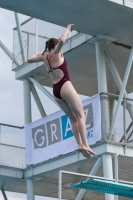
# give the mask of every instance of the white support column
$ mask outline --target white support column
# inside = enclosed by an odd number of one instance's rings
[[[31,107],[31,101],[30,86],[30,81],[28,79],[24,79],[23,82],[24,97],[24,114],[25,124],[31,123],[32,122]]]
[[[102,162],[102,157],[99,157],[94,166],[89,175],[95,175],[99,168]],[[81,189],[75,200],[81,200],[84,195],[86,191],[85,189]],[[88,180],[88,179],[87,178],[87,180]]]
[[[38,51],[38,19],[36,19],[36,31],[35,29],[36,35],[36,54]]]
[[[4,200],[8,200],[5,192],[3,188],[1,190]]]
[[[120,92],[121,89],[122,83],[122,81],[118,72],[116,68],[110,53],[107,46],[105,45],[104,44],[105,52],[105,57],[108,65],[115,81],[117,86]],[[130,101],[128,100],[126,100],[127,108],[127,109],[132,120],[133,120],[133,107]],[[124,93],[124,97],[128,98],[128,95],[125,89]]]
[[[31,123],[32,122],[31,109],[31,101],[30,86],[30,81],[28,79],[24,79],[23,81],[24,97],[24,112],[25,124]],[[27,200],[35,200],[34,191],[34,180],[32,179],[26,179],[27,196]]]
[[[133,60],[133,46],[132,48],[128,62],[126,70],[123,81],[121,88],[120,94],[118,100],[118,101],[115,112],[112,123],[110,133],[108,138],[111,139],[112,137],[115,125],[118,113],[122,100],[125,89],[129,75],[131,68]]]
[[[34,98],[37,106],[39,110],[42,117],[42,118],[46,117],[46,114],[41,102],[36,90],[33,84],[31,82],[31,91]]]
[[[58,184],[58,199],[61,200],[62,200],[62,171],[59,171],[58,179],[59,177]]]
[[[20,47],[21,51],[22,58],[23,62],[26,62],[25,55],[23,47],[22,37],[22,33],[20,24],[18,14],[16,13],[14,13],[15,15],[16,22],[18,34]]]
[[[40,84],[33,78],[29,77],[28,79],[40,89],[49,99],[59,107],[58,103],[56,102],[52,94],[51,94]]]
[[[113,173],[112,160],[112,156],[107,154],[105,154],[101,157],[103,157],[103,169],[104,177],[106,178],[113,179]],[[109,194],[105,194],[105,200],[114,200],[114,195]]]
[[[27,195],[27,200],[35,200],[34,189],[34,183],[33,179],[26,179]]]
[[[97,68],[98,84],[98,91],[99,93],[104,92],[108,93],[107,92],[107,86],[106,69],[105,63],[104,50],[104,43],[102,39],[100,39],[95,42],[96,50],[96,54]],[[101,108],[102,116],[101,114],[102,120],[102,135],[103,139],[106,140],[109,133],[110,128],[109,117],[109,109],[108,96],[106,95],[102,95],[101,98]]]
[[[0,42],[0,46],[3,50],[10,58],[18,67],[20,65],[18,61],[15,59],[13,55],[8,49],[2,42],[1,40]]]
[[[118,182],[118,155],[116,154],[114,154],[114,167],[115,171],[114,169],[115,173],[115,182]],[[118,200],[118,196],[116,194],[115,196],[115,200]]]

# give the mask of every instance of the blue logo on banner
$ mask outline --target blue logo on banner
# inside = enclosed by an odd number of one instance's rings
[[[93,130],[89,130],[87,133],[87,137],[88,139],[92,137],[93,135]]]
[[[62,128],[63,140],[67,139],[73,136],[71,122],[67,115],[65,115],[61,117],[62,124]]]

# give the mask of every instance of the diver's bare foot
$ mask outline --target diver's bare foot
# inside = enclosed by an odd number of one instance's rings
[[[93,151],[92,150],[89,146],[85,147],[86,146],[79,146],[79,151],[84,151],[89,152],[89,154],[95,155],[97,154]]]
[[[90,147],[87,147],[87,150],[90,154],[95,155],[97,154],[93,151],[92,150]]]
[[[83,156],[87,158],[91,158],[91,155],[88,151],[81,149],[78,150],[83,154]]]

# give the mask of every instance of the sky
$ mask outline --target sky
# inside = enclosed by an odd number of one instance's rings
[[[23,85],[22,81],[15,80],[15,74],[12,70],[12,62],[10,59],[0,47],[0,102],[0,123],[9,124],[17,126],[24,126],[24,117],[23,96]],[[13,33],[12,29],[17,26],[16,25],[15,19],[14,12],[10,11],[0,8],[0,39],[4,44],[10,51],[11,52],[13,52]],[[59,110],[59,108],[50,101],[41,91],[36,88],[46,112],[48,116],[49,115]],[[25,194],[19,194],[10,192],[6,192],[7,198],[11,200],[25,200],[27,199]],[[33,98],[32,99],[32,120],[34,121],[40,119],[41,117]],[[21,23],[30,17],[19,14],[19,18],[20,22]],[[44,200],[49,199],[53,200],[53,198],[37,197],[36,195],[35,199],[38,200]],[[0,191],[0,200],[4,200],[3,196],[2,195]],[[79,95],[82,100],[86,98],[85,96]],[[52,88],[47,88],[47,90],[49,90],[52,94]],[[59,34],[58,31],[58,27],[57,30],[57,35]],[[48,33],[51,34],[51,32]],[[50,32],[50,27],[49,30]]]
[[[0,90],[1,94],[0,103],[2,110],[0,117],[0,123],[13,124],[11,125],[22,126],[24,125],[23,100],[23,85],[22,81],[15,80],[15,74],[12,70],[12,62],[1,48],[0,49]],[[12,29],[16,26],[14,14],[13,12],[0,8],[0,27],[1,25],[0,34],[0,39],[6,46],[12,53],[13,51],[13,33]],[[34,102],[32,98],[33,114],[33,122],[41,117]],[[47,110],[48,106],[47,105],[46,109],[47,114],[51,114],[51,112],[58,110],[58,108],[52,105],[52,107],[51,111]],[[20,23],[24,21],[29,17],[19,14]],[[48,100],[39,90],[38,92],[42,99],[43,97],[43,102],[45,102]]]
[[[11,61],[2,49],[0,47],[0,94],[1,92],[0,99],[0,123],[11,124],[11,125],[22,126],[24,125],[23,100],[23,85],[21,81],[19,81],[15,80],[15,74],[12,70],[12,63]],[[12,53],[13,49],[13,33],[12,29],[16,26],[15,21],[14,13],[10,11],[0,8],[0,39]],[[11,200],[25,200],[27,199],[25,194],[19,194],[10,192],[6,192],[7,198]],[[34,102],[32,102],[33,110],[33,116],[35,113],[35,117],[33,117],[33,120],[39,119],[41,117],[36,107]],[[19,14],[20,23],[21,22],[25,21],[29,17],[22,15]],[[36,196],[35,200],[41,200],[50,199],[52,200],[53,198],[38,197]],[[49,114],[59,109],[57,107],[52,105],[53,109],[51,111],[47,111],[48,115]],[[2,195],[0,191],[0,200],[4,200],[3,196]],[[39,94],[45,99],[45,103],[47,101],[47,97],[46,100],[41,93]]]

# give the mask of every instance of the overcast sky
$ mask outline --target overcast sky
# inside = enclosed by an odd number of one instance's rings
[[[12,63],[11,61],[1,48],[0,49],[0,100],[0,123],[10,124],[14,125],[23,126],[24,124],[23,103],[23,86],[21,81],[19,81],[15,80],[15,73],[11,71],[12,69]],[[13,47],[13,33],[12,29],[16,26],[15,22],[14,13],[10,11],[0,8],[0,39],[8,48],[12,53]],[[13,200],[26,200],[26,195],[22,194],[17,194],[9,192],[6,192],[7,196],[8,199]],[[33,120],[39,119],[40,115],[33,101],[33,108],[35,116]],[[25,21],[28,17],[23,15],[19,15],[20,21],[21,22]],[[36,200],[44,200],[49,198],[41,197],[36,197]],[[53,112],[55,110],[59,110],[54,105],[52,111],[46,111],[50,113],[49,114]],[[1,193],[0,194],[0,200],[4,200],[4,199]],[[39,94],[43,97],[41,93]],[[46,101],[48,99],[45,99],[45,103]]]
[[[15,80],[15,74],[12,70],[12,63],[11,61],[2,49],[0,47],[0,90],[1,94],[0,103],[1,111],[0,118],[0,122],[3,123],[21,126],[25,125],[24,124],[23,101],[23,85],[22,81]],[[0,39],[6,46],[12,53],[13,51],[13,32],[12,30],[15,26],[16,28],[14,13],[0,8]],[[32,98],[33,114],[33,121],[38,119],[41,117],[33,100]],[[47,110],[48,106],[47,104],[47,108],[45,104],[47,114],[49,114],[54,111],[58,110],[59,109],[53,105],[51,106],[54,106],[51,110]],[[21,22],[25,21],[29,17],[22,15],[19,14],[20,23]],[[46,105],[46,101],[49,103],[43,94],[39,91],[38,91],[40,96],[43,98],[43,103],[44,101]]]
[[[23,95],[23,85],[22,81],[15,80],[15,74],[12,70],[12,62],[1,48],[0,49],[0,102],[0,123],[9,124],[19,126],[23,126],[24,124],[24,120]],[[12,53],[13,51],[13,33],[12,29],[16,26],[14,14],[13,12],[0,8],[0,39]],[[59,110],[59,108],[52,103],[51,103],[49,99],[42,94],[42,92],[37,89],[39,95],[42,101],[42,103],[45,108],[46,112],[48,115]],[[8,199],[13,200],[26,200],[26,195],[22,194],[17,194],[9,192],[6,192],[7,196]],[[32,111],[33,121],[37,120],[41,117],[36,106],[34,101],[32,97]],[[29,18],[29,17],[19,14],[20,24],[24,21]],[[36,200],[43,200],[48,199],[50,198],[40,197],[36,197]],[[4,200],[4,199],[1,193],[0,194],[0,200]],[[46,88],[51,92],[52,92],[52,88]],[[82,98],[80,99],[84,99],[87,97],[83,96],[79,96]],[[57,35],[59,34],[58,31],[58,26],[56,30]],[[49,34],[51,34],[51,30],[49,27]]]

